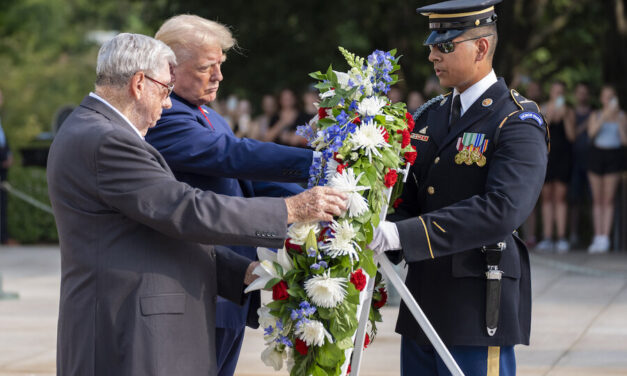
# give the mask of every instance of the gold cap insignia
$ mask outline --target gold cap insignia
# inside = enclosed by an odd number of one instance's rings
[[[426,126],[420,130],[419,133],[422,134],[426,134],[426,132],[428,128],[428,126]]]

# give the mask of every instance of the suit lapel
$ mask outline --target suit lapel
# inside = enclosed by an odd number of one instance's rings
[[[447,134],[443,141],[439,146],[439,151],[451,142],[459,137],[466,130],[479,121],[493,112],[492,108],[497,101],[501,96],[503,91],[507,91],[507,87],[502,79],[500,79],[481,95],[464,114],[453,128],[450,133]]]
[[[447,134],[448,123],[451,105],[452,101],[449,94],[438,106],[435,111],[430,111],[425,126],[428,126],[428,131],[437,147],[441,146]]]

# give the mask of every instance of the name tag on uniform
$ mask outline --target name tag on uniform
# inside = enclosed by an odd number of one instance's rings
[[[411,134],[411,138],[417,140],[421,141],[426,142],[429,140],[429,136],[421,134],[413,133]]]

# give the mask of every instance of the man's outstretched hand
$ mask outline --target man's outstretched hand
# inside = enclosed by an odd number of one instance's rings
[[[347,208],[346,204],[347,196],[339,191],[332,188],[318,186],[294,196],[285,199],[288,215],[288,223],[300,222],[323,221],[332,221],[333,217],[341,215]]]

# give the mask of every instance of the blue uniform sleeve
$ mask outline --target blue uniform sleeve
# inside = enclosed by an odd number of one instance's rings
[[[539,196],[544,180],[547,161],[547,147],[545,139],[545,130],[533,121],[512,117],[504,125],[501,131],[499,142],[492,157],[485,186],[485,193],[477,195],[431,212],[397,222],[403,253],[407,262],[415,262],[465,251],[501,241],[515,229],[523,223],[532,210]]]
[[[243,138],[235,137],[232,133],[220,132],[204,127],[192,114],[182,111],[176,112],[170,111],[161,119],[156,127],[150,130],[146,138],[165,158],[172,170],[181,172],[212,176],[263,181],[292,182],[307,181],[313,153],[311,150],[285,146]]]
[[[257,197],[265,196],[266,197],[287,197],[295,195],[304,191],[304,188],[297,184],[293,183],[285,183],[279,184],[271,182],[264,182],[254,181],[253,184],[254,196]]]

